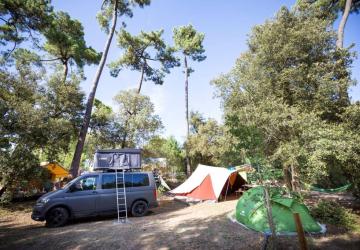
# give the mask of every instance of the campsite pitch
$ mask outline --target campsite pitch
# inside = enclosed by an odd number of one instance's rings
[[[129,217],[131,223],[114,225],[114,218],[85,220],[77,221],[60,228],[45,228],[43,223],[32,222],[29,218],[27,222],[25,217],[30,216],[30,211],[26,210],[24,216],[19,222],[9,214],[6,219],[0,218],[0,249],[126,249],[241,249],[260,248],[262,241],[261,234],[243,229],[229,220],[226,215],[236,206],[236,200],[214,204],[205,203],[189,206],[182,203],[170,200],[162,200],[158,208],[152,209],[152,213],[147,216],[138,218]]]
[[[166,198],[160,201],[160,207],[153,209],[150,215],[138,218],[130,217],[131,223],[113,225],[114,218],[106,218],[79,220],[60,228],[45,228],[43,223],[35,222],[30,219],[31,203],[14,204],[12,210],[0,209],[0,249],[261,249],[263,238],[262,234],[245,229],[236,223],[231,222],[226,215],[235,209],[237,200],[215,203],[202,203],[191,206]],[[358,235],[343,234],[335,236],[330,234],[320,238],[307,238],[314,249],[355,249],[359,242]],[[279,249],[298,249],[296,237],[280,239],[281,246]]]

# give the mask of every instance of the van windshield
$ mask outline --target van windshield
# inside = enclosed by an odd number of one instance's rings
[[[62,189],[67,189],[68,188],[74,183],[78,180],[80,180],[78,179],[82,176],[78,176],[78,177],[72,180],[65,185],[64,186]]]

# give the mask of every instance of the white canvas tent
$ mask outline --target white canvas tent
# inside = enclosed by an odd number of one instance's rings
[[[229,170],[225,168],[208,166],[199,164],[195,171],[192,174],[185,182],[176,188],[169,192],[175,195],[184,196],[204,200],[218,200],[222,192],[228,181],[230,185],[234,184],[237,178],[241,178],[244,183],[245,181],[238,175],[236,170]]]

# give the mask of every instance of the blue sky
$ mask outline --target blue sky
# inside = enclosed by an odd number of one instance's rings
[[[284,5],[290,7],[294,4],[295,0],[290,1],[272,0],[260,0],[256,1],[246,0],[152,0],[151,5],[143,9],[134,9],[134,18],[119,20],[127,22],[127,30],[133,34],[137,34],[142,30],[146,31],[164,29],[164,39],[171,44],[173,27],[184,25],[191,23],[198,30],[205,33],[204,47],[206,51],[207,59],[200,63],[190,63],[191,67],[195,69],[189,80],[189,104],[190,110],[202,112],[205,117],[210,117],[222,122],[222,113],[219,100],[214,98],[214,89],[209,82],[221,74],[229,71],[234,65],[235,61],[247,48],[247,38],[253,26],[262,23],[267,19],[274,17],[279,8]],[[160,86],[149,82],[143,84],[142,94],[149,95],[155,106],[156,113],[161,117],[165,128],[162,135],[167,136],[174,135],[178,140],[183,141],[185,134],[185,111],[184,88],[184,76],[180,67],[171,72],[165,79],[164,85]],[[107,34],[101,31],[96,19],[96,14],[100,8],[101,0],[53,0],[54,9],[68,12],[75,19],[81,21],[84,27],[87,44],[99,51],[103,50]],[[111,77],[107,66],[101,77],[96,97],[108,105],[114,106],[112,98],[120,91],[136,87],[139,79],[139,72],[122,71],[117,78]],[[345,46],[355,43],[354,51],[360,54],[360,15],[353,14],[349,17],[345,31]],[[86,66],[85,73],[87,80],[80,85],[87,94],[90,89],[97,66]],[[114,39],[109,53],[108,62],[114,60],[121,55],[121,51],[116,45],[116,40]],[[353,78],[360,80],[360,59],[355,59],[353,66]],[[350,90],[353,101],[360,100],[360,84]]]

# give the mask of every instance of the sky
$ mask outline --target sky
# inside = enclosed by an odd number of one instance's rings
[[[123,18],[119,21],[125,21],[127,31],[133,34],[137,34],[141,31],[147,31],[163,29],[164,33],[163,37],[168,44],[172,44],[172,31],[174,27],[191,24],[199,31],[205,34],[204,46],[207,59],[202,62],[189,62],[190,66],[195,70],[189,79],[189,110],[198,111],[208,118],[213,118],[222,123],[222,111],[219,99],[214,97],[215,88],[209,83],[221,74],[229,72],[242,52],[247,51],[247,40],[252,28],[256,25],[264,23],[265,20],[273,18],[281,6],[292,7],[297,0],[221,0],[152,0],[150,6],[135,9],[133,18]],[[166,77],[163,85],[156,85],[151,82],[143,82],[142,94],[149,95],[154,104],[156,114],[161,117],[164,127],[162,135],[166,137],[173,136],[183,143],[186,134],[184,84],[183,68],[175,68]],[[87,45],[92,47],[98,51],[103,51],[107,36],[100,28],[96,19],[102,0],[52,0],[55,10],[68,12],[72,18],[79,20],[83,24]],[[96,95],[97,98],[106,104],[115,107],[113,98],[119,91],[136,88],[140,77],[140,73],[127,70],[121,71],[117,78],[111,77],[109,73],[109,69],[105,67],[100,80]],[[360,15],[352,14],[349,18],[345,30],[344,46],[355,44],[353,51],[360,55]],[[85,72],[86,80],[80,85],[86,94],[90,91],[97,66],[85,66]],[[116,46],[116,37],[114,37],[109,53],[107,64],[121,56],[122,50]],[[353,79],[360,81],[360,58],[356,58],[353,64],[352,75]],[[360,83],[349,90],[352,101],[360,100]],[[337,29],[338,21],[334,24]]]

